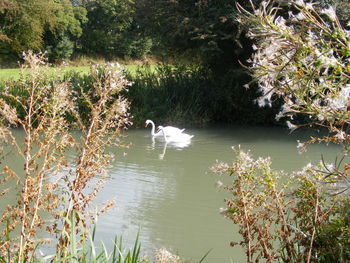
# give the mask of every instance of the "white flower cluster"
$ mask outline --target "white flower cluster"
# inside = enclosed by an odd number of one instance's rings
[[[176,263],[180,261],[180,260],[179,256],[173,254],[166,249],[164,248],[160,248],[156,253],[155,258],[155,262],[158,263]]]
[[[345,30],[339,22],[334,7],[321,8],[314,3],[301,0],[287,1],[291,11],[288,12],[288,17],[279,16],[279,10],[273,5],[272,1],[265,1],[251,13],[241,8],[240,24],[247,26],[248,36],[255,40],[253,56],[248,60],[252,74],[258,85],[262,95],[256,100],[260,106],[270,105],[276,97],[281,97],[285,103],[276,118],[291,117],[296,114],[302,113],[309,116],[309,120],[315,124],[328,127],[330,131],[338,134],[339,139],[345,138],[340,131],[344,124],[349,122],[350,116],[350,36],[349,31]],[[293,130],[297,127],[288,121],[289,128]]]

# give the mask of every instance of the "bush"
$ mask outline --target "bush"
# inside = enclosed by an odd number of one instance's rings
[[[149,54],[153,45],[153,42],[151,38],[143,37],[137,34],[130,32],[123,37],[123,38],[118,41],[115,48],[118,55],[122,57],[128,57],[134,59],[142,59],[148,54]]]
[[[289,174],[271,169],[271,160],[267,158],[259,158],[255,159],[248,153],[240,149],[236,149],[237,159],[230,166],[224,163],[218,163],[212,168],[217,174],[230,176],[232,184],[225,184],[219,181],[218,186],[229,194],[225,201],[226,207],[221,209],[221,213],[239,227],[239,232],[242,237],[241,241],[231,241],[231,246],[240,245],[246,250],[247,262],[260,262],[263,258],[267,262],[346,262],[349,258],[349,240],[347,236],[349,229],[348,210],[349,200],[336,195],[331,196],[326,195],[327,189],[323,179],[327,169],[322,162],[316,166],[310,164],[300,171]]]
[[[162,65],[157,67],[154,71],[146,67],[141,68],[134,74],[129,74],[128,77],[133,83],[127,95],[131,103],[131,112],[134,117],[134,122],[136,126],[142,125],[146,119],[153,119],[159,122],[170,123],[188,123],[199,125],[207,122],[210,117],[208,108],[209,100],[213,98],[206,92],[211,92],[210,84],[207,72],[203,69],[198,67]]]
[[[48,49],[49,53],[50,61],[56,61],[65,60],[69,60],[71,57],[74,51],[74,44],[67,36],[63,36],[62,39],[59,40],[55,47],[50,48]]]
[[[0,183],[4,184],[9,181],[14,181],[12,190],[17,191],[16,202],[1,211],[0,223],[5,226],[1,229],[0,244],[0,258],[6,258],[5,255],[14,255],[13,260],[17,262],[27,262],[32,258],[36,258],[35,249],[46,241],[37,238],[38,229],[45,229],[52,235],[57,235],[56,259],[66,258],[70,252],[71,246],[75,241],[72,236],[86,237],[84,231],[92,218],[89,209],[89,205],[101,188],[106,178],[98,175],[103,174],[112,156],[105,150],[107,146],[114,144],[115,138],[119,136],[119,132],[128,125],[128,103],[121,94],[122,90],[126,88],[129,83],[124,77],[123,72],[118,65],[114,64],[92,67],[90,74],[92,89],[87,92],[80,88],[79,98],[85,103],[87,111],[85,122],[76,109],[76,93],[68,81],[62,81],[61,77],[48,76],[43,55],[38,55],[28,52],[23,56],[26,63],[23,68],[30,68],[29,74],[23,74],[14,87],[6,84],[1,91],[0,106],[0,138],[3,143],[8,142],[13,146],[13,152],[23,159],[23,173],[17,173],[2,162],[2,175]],[[23,145],[17,140],[9,127],[18,126],[24,131]],[[75,163],[68,163],[64,153],[70,149],[74,149],[76,154]],[[74,139],[69,130],[74,120],[75,125],[81,132],[80,139]],[[97,214],[104,212],[114,203],[107,201],[104,207]],[[5,195],[10,189],[2,189],[0,196]],[[70,124],[68,120],[68,114],[72,119]],[[96,177],[100,178],[96,184]],[[41,216],[45,212],[46,217]]]
[[[252,77],[257,84],[262,95],[257,99],[261,106],[270,105],[279,98],[282,108],[275,118],[287,118],[287,124],[291,131],[302,126],[316,126],[328,130],[328,135],[320,137],[312,137],[306,142],[297,144],[300,150],[304,150],[308,144],[325,142],[341,144],[348,153],[350,149],[349,122],[350,111],[349,52],[350,34],[344,28],[337,17],[334,7],[330,6],[322,8],[315,3],[300,0],[287,3],[284,9],[273,1],[263,1],[258,8],[253,6],[251,12],[236,4],[240,12],[239,21],[247,31],[247,35],[254,40],[255,53],[248,62]],[[349,196],[347,191],[350,187],[349,178],[349,164],[342,159],[339,163],[336,158],[333,164],[326,164],[323,160],[316,166],[310,164],[292,175],[271,169],[270,159],[259,158],[255,160],[248,154],[238,149],[238,159],[230,166],[224,163],[217,164],[214,171],[232,176],[233,184],[218,184],[231,195],[225,200],[227,207],[222,210],[222,214],[239,226],[239,232],[244,239],[238,243],[232,242],[231,245],[241,245],[246,249],[247,262],[272,262],[276,261],[287,262],[346,262],[350,260],[349,233]],[[301,114],[299,121],[304,123],[296,125],[295,120]]]

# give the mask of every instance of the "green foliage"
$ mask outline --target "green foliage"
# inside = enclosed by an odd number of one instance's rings
[[[91,232],[80,222],[80,228],[83,229],[82,233],[78,234],[74,231],[69,235],[70,243],[67,254],[63,257],[58,254],[51,254],[41,257],[35,256],[29,261],[35,263],[48,262],[57,263],[62,262],[97,263],[133,263],[142,262],[147,263],[146,259],[141,259],[141,244],[139,240],[139,232],[137,235],[133,247],[129,249],[125,249],[123,246],[123,241],[122,237],[115,236],[113,244],[112,251],[108,251],[103,242],[98,246],[95,239],[96,229],[96,223],[93,227]],[[16,255],[13,255],[9,249],[6,261],[5,258],[0,256],[0,262],[5,263],[16,262]],[[72,215],[70,219],[66,219],[68,224],[72,225],[72,231],[77,228],[76,224],[77,220],[80,216],[72,212]]]
[[[145,119],[153,119],[158,122],[200,125],[216,122],[231,123],[241,123],[270,124],[272,117],[276,113],[276,109],[267,108],[263,109],[259,108],[252,100],[257,96],[254,90],[247,90],[238,84],[248,77],[243,71],[239,70],[229,72],[220,78],[214,75],[208,68],[197,66],[192,66],[178,65],[174,66],[168,65],[160,65],[154,70],[150,70],[146,68],[141,68],[135,73],[127,75],[133,84],[126,95],[131,103],[131,113],[134,117],[133,123],[138,127],[143,126]]]
[[[122,57],[127,56],[134,58],[141,58],[150,51],[152,44],[150,37],[143,35],[140,29],[140,25],[136,19],[136,4],[131,0],[99,0],[95,1],[91,1],[86,4],[88,22],[85,27],[84,34],[82,38],[82,44],[85,52],[92,54],[101,54],[110,58],[116,56]]]
[[[158,67],[152,71],[148,68],[142,68],[134,74],[130,74],[129,77],[133,83],[127,95],[131,103],[131,113],[134,117],[134,122],[136,126],[140,126],[144,124],[145,119],[149,118],[168,123],[183,123],[202,124],[206,122],[210,119],[209,112],[207,108],[210,99],[210,95],[204,93],[212,92],[208,83],[209,79],[204,69],[196,67],[163,65]]]
[[[188,61],[194,61],[208,65],[217,74],[228,69],[240,67],[238,61],[242,61],[251,53],[250,44],[241,32],[239,25],[236,20],[237,15],[237,11],[235,7],[235,2],[228,0],[214,0],[204,1],[200,0],[186,1],[168,1],[156,0],[154,1],[143,1],[143,12],[148,14],[145,20],[146,30],[157,39],[157,51],[167,57],[181,57]],[[238,1],[245,5],[249,6],[249,1]]]
[[[65,59],[69,59],[73,53],[76,47],[74,44],[81,36],[83,32],[82,29],[82,25],[87,22],[87,14],[86,9],[80,6],[73,6],[70,0],[61,0],[55,2],[54,20],[53,25],[47,28],[43,37],[44,41],[44,48],[48,51],[49,59],[52,61],[62,60]]]
[[[270,158],[253,158],[251,154],[240,149],[236,149],[237,159],[230,165],[223,163],[218,163],[212,168],[217,174],[229,176],[232,183],[226,184],[219,181],[218,186],[229,194],[225,199],[226,207],[221,209],[221,213],[239,227],[239,233],[242,237],[241,241],[236,240],[231,242],[232,246],[240,245],[246,250],[247,262],[274,262],[278,260],[282,262],[347,262],[349,258],[349,200],[338,196],[327,195],[327,190],[324,183],[324,173],[327,169],[323,163],[316,165],[308,165],[300,171],[289,174],[271,168],[272,163]]]
[[[232,26],[232,18],[230,17],[234,8],[233,2],[227,1],[154,1],[151,6],[149,2],[152,14],[149,18],[148,22],[153,26],[149,29],[161,40],[162,45],[172,49],[176,49],[182,53],[190,51],[197,54],[203,52],[210,56],[215,56],[220,50],[218,41],[225,35],[229,40],[229,35],[233,34],[232,30],[223,31],[218,29],[218,26]]]
[[[248,78],[243,70],[232,70],[221,78],[215,77],[208,68],[182,65],[173,66],[169,65],[159,65],[155,67],[151,66],[137,67],[126,66],[127,78],[134,83],[125,95],[131,103],[131,113],[134,125],[139,128],[144,125],[145,119],[151,118],[157,121],[190,125],[203,125],[216,122],[227,123],[241,123],[246,124],[250,123],[266,125],[274,124],[273,117],[277,111],[277,105],[272,108],[267,107],[263,109],[259,108],[253,101],[257,95],[255,90],[251,89],[247,90],[238,84]],[[86,68],[80,69],[66,68],[60,72],[48,67],[47,72],[54,76],[56,80],[59,76],[74,88],[79,112],[85,121],[89,117],[88,110],[81,95],[81,91],[90,92],[94,90],[91,76]],[[0,71],[0,75],[5,74],[13,74],[14,80],[8,84],[14,92],[21,90],[21,83],[16,81],[19,73],[15,70],[9,71]],[[5,77],[7,81],[11,78]]]
[[[57,41],[56,46],[52,47],[52,48],[49,46],[46,47],[49,55],[51,59],[51,61],[63,60],[67,60],[70,58],[74,51],[74,44],[67,36],[63,36],[62,39],[58,40]]]
[[[84,226],[80,226],[84,231],[78,236],[74,230],[70,236],[71,244],[68,251],[68,254],[61,258],[57,255],[46,256],[45,260],[49,258],[54,258],[54,262],[63,262],[67,260],[70,262],[93,263],[93,262],[106,263],[136,263],[141,261],[140,255],[141,249],[141,245],[139,241],[139,234],[137,234],[133,248],[126,250],[123,246],[123,241],[122,236],[115,236],[114,241],[113,247],[112,251],[108,251],[104,244],[102,242],[100,248],[97,247],[95,239],[96,227],[95,223],[91,232],[91,234]],[[77,220],[73,218],[71,221],[67,219],[72,226],[73,230],[75,229],[75,225]],[[42,261],[42,259],[37,259],[38,262]]]
[[[254,159],[250,154],[238,149],[237,158],[231,166],[219,162],[214,169],[217,173],[229,175],[232,179],[231,185],[219,182],[219,186],[228,192],[230,196],[225,199],[226,207],[221,210],[222,214],[239,226],[239,232],[243,239],[238,243],[232,241],[231,246],[240,245],[245,248],[248,262],[273,262],[277,260],[284,262],[348,262],[350,253],[349,238],[349,193],[349,163],[342,164],[343,157],[339,163],[336,157],[334,164],[327,164],[322,160],[318,166],[309,164],[300,171],[289,174],[271,169],[271,160],[267,158]],[[337,18],[334,7],[323,6],[301,0],[292,2],[288,5],[277,6],[274,1],[263,1],[261,5],[249,11],[238,3],[237,7],[240,12],[239,21],[245,27],[248,36],[254,40],[256,51],[248,61],[253,79],[257,82],[262,94],[258,100],[260,106],[270,104],[281,97],[282,109],[276,118],[288,117],[293,121],[295,116],[302,113],[307,126],[315,125],[327,129],[329,133],[322,138],[312,137],[305,143],[299,143],[297,147],[303,150],[307,144],[324,141],[341,144],[347,151],[349,146],[348,125],[349,113],[349,72],[348,68],[350,35]],[[287,120],[287,124],[292,131],[299,127]]]
[[[128,31],[123,34],[123,36],[118,43],[118,46],[116,46],[116,53],[125,57],[129,57],[133,59],[140,59],[144,58],[145,55],[150,54],[153,43],[152,39],[148,37],[143,37],[139,35]]]
[[[21,0],[14,0],[11,2],[12,6],[0,15],[0,25],[3,32],[8,38],[0,42],[0,50],[4,50],[20,54],[23,51],[28,49],[39,50],[42,46],[43,43],[42,36],[44,32],[44,27],[49,24],[51,21],[53,9],[50,3],[52,1],[36,0],[23,1]]]
[[[350,220],[349,216],[350,208],[350,199],[344,199],[340,201],[335,209],[335,212],[331,220],[330,220],[317,232],[317,236],[315,242],[315,247],[319,252],[320,258],[320,262],[348,262],[350,259]]]
[[[86,20],[86,12],[84,8],[78,6],[73,7],[71,1],[67,0],[61,0],[57,1],[53,0],[9,0],[7,5],[0,14],[0,27],[2,34],[7,37],[0,38],[0,52],[5,53],[15,53],[19,55],[28,49],[38,51],[44,48],[50,50],[51,59],[55,60],[60,59],[69,58],[73,50],[69,41],[74,40],[81,36],[82,32],[81,26]],[[62,45],[69,50],[62,53]]]

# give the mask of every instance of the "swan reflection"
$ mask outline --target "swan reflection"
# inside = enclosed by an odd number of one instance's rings
[[[163,150],[161,154],[159,154],[159,159],[162,160],[164,159],[166,152],[167,148],[176,149],[182,150],[182,149],[187,147],[191,144],[191,140],[185,141],[168,141],[162,140],[163,144]]]

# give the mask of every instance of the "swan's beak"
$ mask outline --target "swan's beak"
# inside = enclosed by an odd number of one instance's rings
[[[148,125],[148,123],[145,123],[145,127],[149,126]]]

